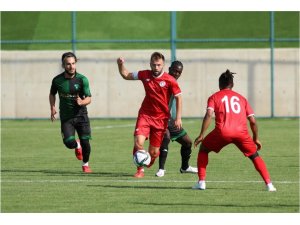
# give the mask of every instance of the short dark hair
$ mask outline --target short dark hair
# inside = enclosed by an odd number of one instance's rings
[[[232,75],[236,73],[232,72],[229,72],[231,71],[227,69],[226,72],[222,73],[219,78],[219,88],[221,89],[228,88],[226,87],[232,88],[233,86],[233,78],[235,77]]]
[[[75,54],[71,52],[67,52],[63,54],[61,59],[63,64],[64,64],[64,60],[69,57],[74,57],[75,58],[75,62],[77,62],[77,58]]]
[[[165,61],[165,59],[164,55],[159,52],[154,52],[151,56],[150,61],[154,60],[163,59],[161,60]]]
[[[181,61],[176,60],[172,62],[170,68],[177,67],[175,66],[179,67],[182,67],[183,69],[183,65]]]

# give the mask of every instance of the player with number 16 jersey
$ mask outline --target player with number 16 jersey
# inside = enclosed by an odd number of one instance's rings
[[[243,135],[248,134],[247,121],[247,117],[254,115],[252,108],[248,102],[243,96],[236,92],[230,89],[222,89],[208,98],[207,108],[215,111],[215,128],[221,131],[225,135],[231,136],[232,134]]]
[[[259,173],[265,182],[268,191],[276,191],[276,189],[273,185],[265,163],[258,153],[262,146],[262,145],[258,137],[258,128],[253,111],[248,102],[243,96],[232,90],[234,84],[233,79],[233,73],[227,70],[219,77],[219,91],[210,96],[208,100],[206,113],[204,117],[199,136],[194,141],[195,148],[201,141],[202,143],[199,150],[197,162],[198,168],[198,183],[193,187],[196,189],[205,190],[206,186],[205,182],[206,176],[206,168],[208,164],[208,154],[212,151],[217,153],[221,151],[222,148],[231,143],[237,146],[242,153],[251,160],[255,168]],[[210,132],[206,137],[204,137],[205,133],[211,122],[213,113],[215,113],[215,129]],[[252,134],[252,138],[248,131],[247,121],[248,119]]]

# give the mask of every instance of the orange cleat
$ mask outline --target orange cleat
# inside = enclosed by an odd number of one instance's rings
[[[84,173],[92,173],[92,171],[89,166],[82,166],[82,169]]]
[[[139,167],[138,166],[137,171],[134,175],[135,178],[143,178],[144,176],[144,171],[143,167]]]
[[[82,160],[83,159],[82,152],[82,148],[80,144],[80,140],[76,140],[76,141],[79,146],[79,148],[75,148],[75,153],[76,157],[78,160]]]

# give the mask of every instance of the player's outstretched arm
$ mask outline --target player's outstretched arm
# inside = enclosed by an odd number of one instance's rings
[[[128,71],[125,67],[124,64],[125,61],[123,57],[119,57],[117,60],[118,67],[120,75],[126,80],[131,80],[135,79],[133,78],[133,74],[129,72]]]

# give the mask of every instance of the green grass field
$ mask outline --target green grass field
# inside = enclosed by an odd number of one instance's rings
[[[299,119],[258,119],[261,140],[263,144],[263,149],[260,153],[266,162],[274,184],[278,190],[275,194],[265,191],[265,186],[249,159],[245,158],[234,146],[228,146],[219,155],[211,153],[207,174],[207,190],[199,191],[190,189],[197,180],[197,176],[193,174],[179,174],[180,160],[179,144],[175,143],[170,143],[170,151],[166,166],[166,177],[158,178],[154,176],[158,168],[157,161],[151,169],[146,169],[145,179],[136,179],[132,177],[135,170],[131,156],[133,140],[133,132],[135,120],[127,119],[103,120],[91,120],[93,136],[90,165],[93,170],[93,174],[82,174],[81,169],[81,163],[76,159],[73,151],[65,148],[60,137],[60,121],[52,123],[47,120],[1,120],[1,213],[71,213],[131,213],[135,212],[152,213],[293,213],[299,212]],[[198,135],[201,119],[185,119],[183,123],[185,128],[193,140]],[[190,161],[191,165],[196,166],[197,149],[195,150]]]
[[[79,40],[114,40],[125,39],[129,40],[136,39],[170,39],[170,12],[128,12],[77,12],[76,38]],[[270,16],[269,12],[259,11],[210,12],[177,12],[177,38],[183,39],[234,38],[270,38]],[[71,40],[72,36],[71,12],[57,12],[1,12],[1,40]],[[275,12],[275,38],[299,38],[299,12],[281,12]],[[78,50],[115,49],[135,49],[170,48],[169,43],[80,43],[76,45]],[[220,43],[209,42],[207,43],[178,43],[176,48],[269,48],[269,42],[238,42],[228,43],[224,42]],[[71,44],[65,43],[61,44],[57,43],[49,44],[2,44],[1,48],[4,50],[39,50],[72,49]],[[274,47],[299,47],[299,42],[276,42]]]

